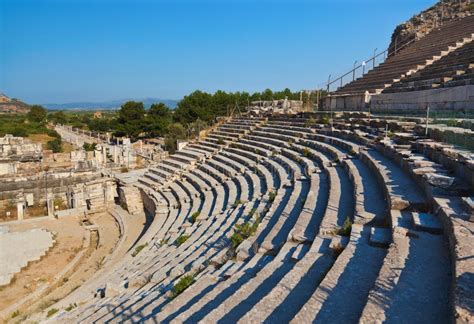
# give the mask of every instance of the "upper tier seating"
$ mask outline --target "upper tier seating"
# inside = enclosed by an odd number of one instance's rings
[[[366,92],[373,93],[379,92],[391,85],[397,80],[402,79],[428,66],[463,45],[465,41],[471,41],[474,33],[474,16],[469,16],[458,20],[447,22],[439,28],[434,30],[425,36],[390,57],[384,62],[370,71],[360,78],[338,89],[333,95],[362,94]]]
[[[384,90],[383,93],[414,91],[424,90],[443,87],[447,87],[455,85],[461,85],[474,84],[473,72],[474,70],[474,42],[471,41],[465,45],[449,54],[426,68],[403,79],[399,82],[394,83],[392,86]],[[462,80],[465,82],[455,82]]]

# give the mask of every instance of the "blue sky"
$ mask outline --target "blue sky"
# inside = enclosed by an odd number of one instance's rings
[[[351,68],[354,60],[367,58],[375,48],[386,48],[395,26],[436,2],[432,0],[254,0],[147,0],[82,0],[0,0],[0,92],[33,103],[59,103],[79,101],[104,101],[114,99],[152,97],[166,99],[178,99],[196,89],[213,92],[218,89],[229,91],[251,91],[289,88],[293,90],[312,89],[323,83],[330,73],[334,75]]]

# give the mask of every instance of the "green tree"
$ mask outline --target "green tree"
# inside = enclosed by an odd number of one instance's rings
[[[59,111],[49,114],[48,119],[53,122],[55,123],[62,124],[66,124],[68,120],[66,114],[62,111]]]
[[[53,151],[53,153],[58,153],[62,151],[62,141],[60,138],[56,138],[52,140],[47,142],[47,148]]]
[[[151,137],[155,137],[160,136],[164,136],[169,126],[172,122],[172,112],[169,107],[162,103],[158,103],[156,104],[152,104],[148,112],[146,120],[146,129]]]
[[[84,150],[87,151],[94,151],[96,147],[96,143],[88,144],[90,143],[84,143],[83,146]]]
[[[167,135],[165,137],[165,148],[171,152],[169,153],[173,153],[175,152],[177,147],[176,145],[176,141],[180,139],[186,139],[186,130],[184,126],[182,124],[178,123],[174,123],[168,127]]]
[[[151,116],[160,117],[169,117],[171,113],[171,112],[168,106],[167,106],[163,103],[155,103],[150,106],[149,113]]]
[[[27,118],[31,121],[37,122],[41,122],[45,119],[47,115],[47,111],[42,106],[38,105],[33,105],[27,115]]]
[[[145,110],[142,102],[138,102],[130,101],[122,105],[120,110],[118,114],[119,116],[117,121],[116,132],[115,134],[118,136],[123,136],[125,135],[135,139],[139,136],[139,134],[145,130]]]

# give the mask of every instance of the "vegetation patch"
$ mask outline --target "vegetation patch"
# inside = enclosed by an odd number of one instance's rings
[[[47,316],[48,318],[52,316],[58,312],[59,310],[55,308],[50,309],[47,313]]]
[[[272,192],[271,190],[268,194],[268,201],[272,203],[273,203],[276,197],[276,192],[272,190]]]
[[[83,145],[83,149],[86,151],[93,151],[97,148],[96,147],[97,144],[95,143],[89,144],[91,143],[84,143]]]
[[[236,208],[237,207],[239,206],[237,205],[243,204],[243,201],[239,199],[236,199],[232,205],[232,207]]]
[[[354,150],[352,149],[350,149],[348,153],[350,156],[356,156],[357,154],[358,153]]]
[[[133,256],[131,257],[134,257],[138,255],[148,244],[149,243],[145,243],[145,244],[138,245],[135,249],[131,255]]]
[[[195,223],[200,214],[200,211],[197,211],[193,213],[190,218],[191,218],[191,222],[194,223]]]
[[[181,235],[176,239],[174,243],[178,247],[184,243],[189,239],[189,235],[183,234]]]
[[[259,218],[256,215],[252,214],[252,219],[245,222],[244,223],[235,225],[235,230],[230,239],[231,241],[232,248],[235,250],[243,241],[255,234],[256,231],[260,222]]]
[[[171,291],[171,298],[175,298],[183,292],[196,281],[193,275],[184,275],[186,276],[181,277],[179,281],[174,285]]]
[[[338,229],[337,234],[343,236],[350,236],[351,233],[352,223],[349,217],[347,217],[344,222],[344,223],[342,227]]]
[[[304,148],[303,151],[303,155],[304,157],[309,158],[311,155],[311,153],[309,149],[308,148]]]
[[[75,304],[70,304],[64,309],[68,312],[69,312],[73,309],[77,307],[77,304],[73,303]]]

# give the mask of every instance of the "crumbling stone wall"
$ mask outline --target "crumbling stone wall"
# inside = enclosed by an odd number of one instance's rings
[[[471,0],[441,0],[435,5],[419,14],[414,16],[409,20],[396,27],[392,35],[388,53],[393,53],[395,48],[399,48],[413,39],[420,39],[434,29],[440,26],[444,23],[451,20],[469,16],[472,12]]]

